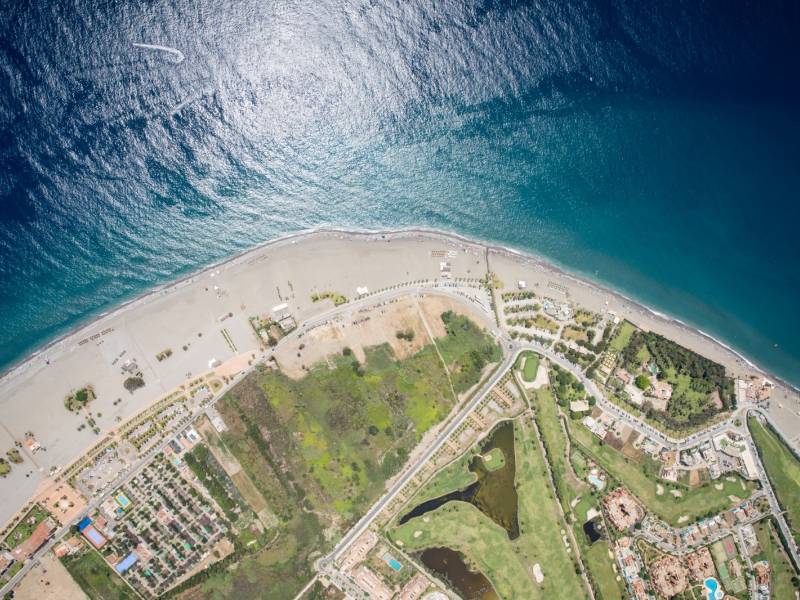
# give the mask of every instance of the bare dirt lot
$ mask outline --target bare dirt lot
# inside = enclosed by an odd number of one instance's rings
[[[72,578],[64,566],[52,554],[48,554],[30,569],[22,579],[15,590],[15,598],[22,600],[88,600],[86,595]]]
[[[445,327],[440,314],[450,310],[461,316],[471,312],[464,304],[448,297],[427,295],[423,298],[410,293],[389,301],[381,306],[371,305],[369,311],[344,311],[341,316],[331,319],[329,324],[317,326],[309,330],[298,340],[275,353],[275,357],[285,374],[296,379],[301,378],[305,373],[302,367],[312,365],[323,361],[332,354],[340,354],[348,346],[359,361],[365,360],[364,348],[388,343],[397,359],[401,360],[420,351],[424,347],[432,342],[431,337],[444,337]],[[397,333],[413,331],[413,341],[397,338]]]

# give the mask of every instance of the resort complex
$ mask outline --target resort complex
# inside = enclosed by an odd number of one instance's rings
[[[797,394],[699,333],[534,258],[431,232],[356,234],[320,232],[272,243],[131,302],[49,347],[43,356],[5,375],[0,392],[6,458],[2,464],[0,576],[6,598],[38,598],[49,577],[72,586],[63,598],[358,600],[679,599],[791,600],[797,597],[800,529],[800,411]]]

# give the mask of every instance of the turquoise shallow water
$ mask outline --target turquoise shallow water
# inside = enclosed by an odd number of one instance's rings
[[[0,256],[0,366],[9,367],[52,338],[146,290],[278,235],[315,227],[371,228],[434,227],[534,252],[703,329],[793,383],[800,384],[800,253],[797,246],[800,150],[798,7],[790,3],[731,2],[720,10],[693,2],[413,2],[395,3],[271,2],[206,3],[181,0],[170,3],[38,3],[34,6],[5,2],[0,18]]]

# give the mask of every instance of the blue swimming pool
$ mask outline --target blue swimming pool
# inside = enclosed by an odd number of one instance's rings
[[[397,561],[387,552],[382,558],[396,571],[401,571],[402,565]]]
[[[719,584],[715,578],[709,578],[704,581],[704,585],[707,590],[709,590],[707,596],[708,600],[720,600],[724,597],[724,592],[720,588]]]
[[[588,477],[588,478],[592,484],[596,486],[598,490],[602,490],[605,484],[606,483],[598,479],[595,475],[591,474]]]

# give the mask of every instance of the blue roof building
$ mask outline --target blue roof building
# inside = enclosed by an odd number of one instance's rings
[[[115,566],[118,573],[123,574],[138,561],[138,557],[131,553],[122,561]]]

